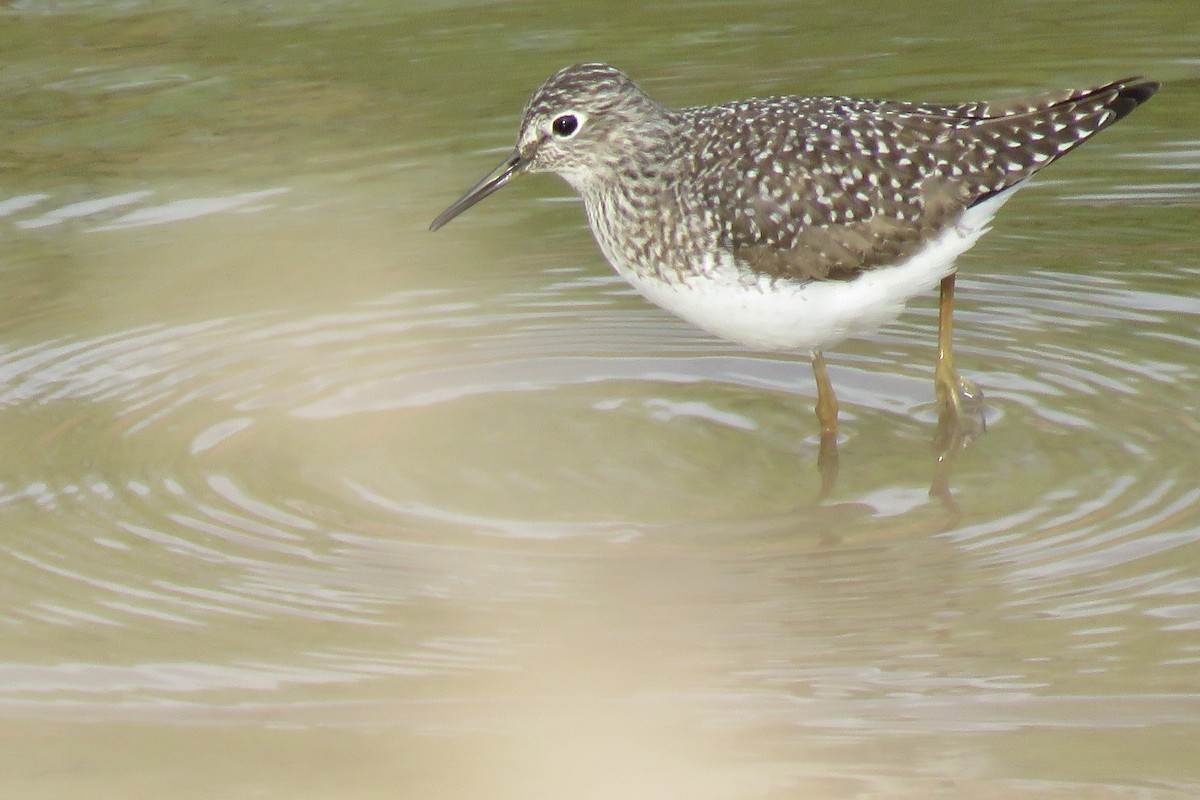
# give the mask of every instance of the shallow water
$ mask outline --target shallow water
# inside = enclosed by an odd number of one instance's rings
[[[895,4],[888,13],[746,4],[678,5],[631,13],[608,3],[562,7],[368,3],[24,3],[0,11],[3,189],[0,200],[0,795],[19,797],[475,797],[1186,798],[1200,793],[1200,426],[1200,249],[1196,237],[1200,188],[1200,12],[1184,2],[1075,7],[1013,3],[964,18],[958,4]],[[840,484],[819,504],[812,377],[804,360],[749,352],[711,338],[645,304],[604,265],[567,190],[552,178],[524,179],[434,236],[424,227],[509,148],[525,94],[561,64],[598,57],[618,64],[674,105],[791,91],[950,100],[1011,94],[1144,72],[1167,82],[1152,103],[1057,166],[1005,207],[988,236],[961,261],[956,329],[959,367],[987,393],[989,433],[939,471],[931,457],[936,298],[917,300],[897,323],[828,354],[844,417]]]

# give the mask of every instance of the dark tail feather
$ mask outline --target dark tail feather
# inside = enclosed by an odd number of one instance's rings
[[[1155,81],[1148,81],[1141,77],[1130,77],[1110,84],[1099,91],[1117,89],[1117,95],[1109,104],[1109,109],[1114,113],[1114,117],[1108,124],[1118,121],[1127,115],[1157,92],[1160,87],[1160,83]]]
[[[968,205],[977,204],[1021,182],[1127,115],[1156,92],[1160,84],[1138,77],[1132,77],[1091,89],[1043,95],[1003,107],[989,109],[993,113],[963,130],[964,146],[962,158],[980,177],[975,195],[968,200]]]

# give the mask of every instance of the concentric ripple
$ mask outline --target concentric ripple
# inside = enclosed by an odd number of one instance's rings
[[[630,8],[319,2],[291,3],[6,3],[0,289],[0,731],[0,795],[7,797],[201,797],[774,798],[1178,800],[1200,796],[1194,744],[1200,736],[1200,424],[1197,84],[1184,79],[1196,51],[1180,1],[1060,19],[1049,49],[1030,15],[984,6],[970,16],[891,7],[871,25],[843,3],[765,8],[689,3],[664,35],[661,7]],[[935,298],[920,298],[894,326],[826,353],[842,407],[839,484],[820,500],[813,380],[804,359],[750,353],[710,338],[647,305],[609,272],[585,229],[576,198],[547,178],[523,180],[434,236],[427,222],[508,148],[521,103],[549,57],[588,49],[626,60],[653,95],[675,105],[798,90],[931,99],[998,98],[1085,73],[1115,52],[1164,86],[1158,98],[1008,204],[994,231],[962,259],[956,315],[957,367],[985,392],[988,432],[966,450],[933,460]],[[983,28],[989,43],[968,60],[949,42],[974,42]]]
[[[1195,416],[1197,302],[1177,272],[1141,274],[1136,285],[1115,271],[1002,273],[960,278],[957,365],[986,392],[989,433],[939,468],[929,454],[936,420],[930,377],[937,308],[921,299],[894,325],[829,355],[842,406],[841,483],[819,504],[812,377],[803,359],[743,352],[658,312],[590,261],[584,266],[438,282],[388,294],[11,343],[0,354],[0,518],[4,530],[0,619],[11,654],[0,667],[0,715],[35,719],[250,724],[265,714],[287,726],[393,727],[437,736],[520,728],[553,743],[563,714],[543,689],[588,673],[586,701],[573,684],[559,690],[588,713],[628,720],[621,731],[663,718],[769,750],[783,729],[843,761],[845,743],[922,736],[912,759],[954,751],[956,737],[1080,728],[1111,731],[1200,725],[1191,692],[1200,655],[1200,495]],[[860,762],[863,791],[910,773],[891,753]],[[972,771],[935,758],[925,772],[968,782]],[[81,658],[45,661],[47,638]],[[936,474],[947,480],[954,500],[929,496]],[[629,674],[643,676],[633,697],[620,690]],[[602,665],[580,654],[613,653]]]
[[[40,342],[7,350],[0,361],[6,425],[23,432],[7,461],[26,472],[3,481],[3,509],[28,516],[47,536],[74,537],[87,530],[102,554],[66,571],[38,540],[26,565],[86,584],[106,584],[134,546],[161,550],[163,584],[140,601],[126,598],[107,612],[59,610],[107,620],[148,611],[184,622],[203,612],[292,614],[361,621],[380,598],[366,591],[359,570],[376,557],[334,544],[343,533],[386,549],[408,543],[480,542],[490,536],[529,540],[645,536],[668,524],[777,517],[802,528],[814,484],[807,365],[787,358],[754,356],[714,341],[622,294],[597,294],[594,277],[570,271],[551,276],[541,290],[488,297],[444,290],[411,291],[304,318],[276,313],[132,329],[94,338]],[[1083,571],[1110,569],[1140,557],[1152,562],[1195,540],[1196,455],[1185,435],[1196,364],[1171,359],[1180,325],[1200,314],[1194,299],[1133,290],[1110,278],[1047,274],[964,281],[959,363],[988,393],[993,431],[961,459],[952,481],[968,514],[952,535],[966,545],[982,540],[1018,582],[1037,576],[1035,594]],[[933,415],[927,376],[932,309],[924,304],[889,329],[835,357],[833,375],[848,413],[842,459],[867,478],[849,481],[839,499],[900,530],[913,514],[934,526],[939,512],[923,493],[929,467],[922,449]],[[193,559],[276,570],[292,561],[297,572],[193,597],[174,585]],[[278,582],[309,585],[313,563],[329,583],[320,592],[286,592]],[[348,558],[344,588],[327,568]],[[73,562],[82,543],[50,549]],[[403,581],[376,588],[395,601]],[[988,491],[1003,476],[1004,494]]]

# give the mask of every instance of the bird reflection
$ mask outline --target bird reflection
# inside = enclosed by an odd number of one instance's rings
[[[928,496],[940,503],[947,514],[944,530],[956,528],[963,513],[950,488],[954,463],[959,454],[976,442],[987,430],[982,393],[972,387],[972,395],[962,394],[963,403],[956,406],[942,404],[930,447],[932,466]],[[828,502],[837,487],[841,463],[837,434],[831,431],[823,431],[819,441],[817,461],[819,488],[812,502],[812,507],[835,505]]]

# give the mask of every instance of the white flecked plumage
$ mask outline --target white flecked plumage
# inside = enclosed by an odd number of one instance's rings
[[[946,230],[904,260],[887,268],[862,271],[849,280],[796,280],[746,272],[728,255],[707,258],[688,272],[669,279],[645,271],[612,248],[609,232],[593,223],[602,252],[615,269],[646,299],[715,335],[759,350],[818,352],[852,336],[873,330],[896,319],[913,295],[930,290],[953,269],[954,259],[971,247],[987,230],[987,223],[1019,185],[968,210],[958,224]]]
[[[583,64],[560,70],[535,92],[526,108],[517,147],[518,171],[557,171],[583,196],[594,229],[606,225],[620,242],[610,249],[629,263],[668,279],[709,258],[730,255],[742,270],[792,280],[846,279],[863,270],[898,263],[958,221],[967,208],[1017,184],[1131,110],[1157,87],[1132,78],[1094,89],[1057,92],[1008,103],[924,104],[831,97],[771,97],[672,111],[652,100],[621,72],[604,64]],[[555,135],[551,124],[566,114],[577,122],[569,136]],[[434,223],[437,228],[466,207],[456,204]]]
[[[997,208],[1038,171],[1136,108],[1158,89],[1158,84],[1135,77],[1088,89],[1059,91],[1003,103],[928,104],[833,97],[767,97],[672,111],[652,99],[621,72],[605,64],[582,64],[562,69],[535,91],[525,108],[515,151],[502,165],[433,221],[435,230],[522,172],[557,172],[582,196],[591,229],[609,263],[648,299],[711,332],[756,348],[806,350],[815,356],[824,437],[833,433],[837,409],[819,351],[842,339],[891,320],[909,298],[942,282],[936,386],[943,405],[958,410],[963,396],[976,401],[979,393],[952,370],[949,341],[955,259],[980,238]]]
[[[757,348],[819,350],[894,318],[909,297],[928,290],[953,270],[954,259],[976,242],[1000,203],[984,203],[1001,192],[1006,198],[1035,172],[1123,115],[1148,95],[1150,85],[1131,79],[1088,90],[1059,92],[1006,104],[972,103],[940,105],[830,97],[772,97],[671,111],[651,99],[620,71],[603,64],[583,64],[561,70],[536,91],[526,107],[516,154],[523,171],[558,171],[583,197],[591,227],[609,263],[648,299],[714,333]],[[554,132],[553,121],[567,117],[575,122],[570,133]]]

